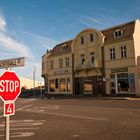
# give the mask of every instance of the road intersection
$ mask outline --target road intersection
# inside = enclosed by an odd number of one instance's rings
[[[18,139],[26,140],[49,140],[80,140],[102,140],[106,139],[107,140],[140,140],[139,128],[140,129],[140,100],[109,100],[87,99],[21,99],[19,98],[16,102],[16,111],[15,116],[10,117],[11,122],[10,123],[10,140],[20,140]],[[0,140],[4,140],[4,118],[1,113],[0,122]]]

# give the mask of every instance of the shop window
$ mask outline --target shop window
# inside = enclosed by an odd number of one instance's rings
[[[50,92],[55,92],[55,80],[50,80]]]
[[[113,74],[111,75],[110,88],[110,92],[111,94],[115,94],[116,93],[115,86],[116,85],[115,80],[115,75]]]
[[[125,92],[129,92],[129,87],[128,74],[117,74],[117,80],[118,84],[117,82],[118,86],[118,92],[122,92],[121,93]]]
[[[92,94],[93,88],[92,84],[92,80],[90,79],[85,79],[84,82],[84,93],[87,94]]]
[[[113,60],[115,59],[115,48],[110,48],[110,59]]]
[[[85,61],[85,55],[83,54],[81,54],[81,65],[84,65]]]
[[[129,86],[130,92],[135,92],[135,75],[133,74],[129,74]]]
[[[70,78],[67,78],[67,92],[70,92],[70,86],[71,88],[70,83]]]
[[[126,46],[121,46],[121,58],[126,58],[127,56],[127,51]]]
[[[66,92],[66,80],[64,79],[60,79],[60,92]]]

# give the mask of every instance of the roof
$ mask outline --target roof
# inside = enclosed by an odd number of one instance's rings
[[[73,40],[70,40],[66,41],[56,45],[53,49],[49,57],[56,56],[64,54],[71,53],[71,45]],[[67,47],[65,48],[64,49],[66,50],[63,50],[63,47]]]
[[[108,28],[100,31],[102,32],[102,33],[105,37],[105,44],[108,44],[120,41],[127,39],[132,38],[134,32],[135,22],[136,21],[132,21],[127,23],[126,23],[111,27],[112,28]],[[123,36],[119,38],[114,38],[114,32],[117,30],[119,29],[123,31]]]

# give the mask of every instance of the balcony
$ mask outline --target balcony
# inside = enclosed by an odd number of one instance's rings
[[[87,63],[83,65],[76,65],[75,70],[77,71],[86,70],[93,69],[97,69],[97,67],[98,69],[97,64],[93,64]]]

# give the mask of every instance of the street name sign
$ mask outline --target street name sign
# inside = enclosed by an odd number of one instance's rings
[[[7,68],[23,66],[25,65],[25,58],[24,57],[20,57],[18,58],[14,58],[10,59],[0,60],[0,69]]]

